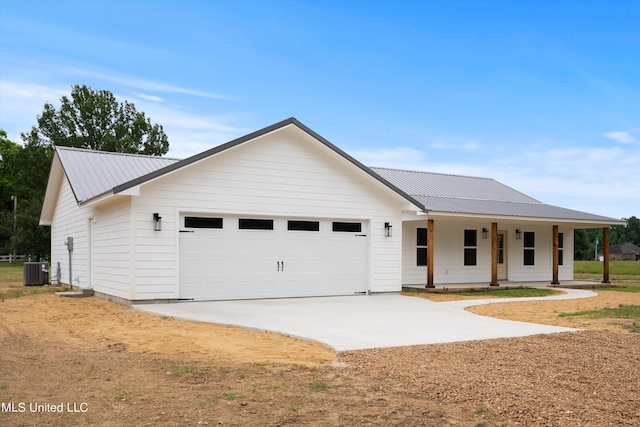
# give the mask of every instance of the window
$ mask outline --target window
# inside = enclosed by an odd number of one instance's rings
[[[477,265],[477,230],[464,230],[464,266],[473,266]]]
[[[269,219],[247,219],[239,218],[239,229],[264,230],[274,230],[273,220]]]
[[[319,231],[319,221],[310,221],[288,220],[288,231]]]
[[[416,266],[426,266],[428,258],[428,239],[427,228],[417,228],[416,239],[416,247],[417,245],[416,254]]]
[[[498,264],[504,264],[505,260],[505,250],[504,233],[498,233],[497,238],[498,236]]]
[[[535,265],[535,232],[524,232],[524,240],[523,244],[524,248],[524,265]]]
[[[362,231],[362,224],[358,222],[332,222],[332,230],[335,232],[358,232],[358,233]]]
[[[559,265],[563,265],[563,251],[564,247],[563,240],[563,233],[558,233],[558,263]]]
[[[187,228],[200,228],[223,229],[223,218],[209,217],[200,217],[186,216],[184,219],[184,226]]]

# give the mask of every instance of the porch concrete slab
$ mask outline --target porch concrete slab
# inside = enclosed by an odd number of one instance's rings
[[[526,336],[540,334],[572,331],[576,329],[505,320],[481,316],[465,311],[465,306],[516,301],[582,298],[598,295],[590,291],[570,289],[561,289],[568,294],[550,297],[471,300],[437,303],[425,299],[395,294],[325,297],[172,303],[168,304],[144,304],[132,306],[137,310],[186,320],[236,326],[263,331],[271,331],[294,337],[319,341],[338,351],[417,345]]]

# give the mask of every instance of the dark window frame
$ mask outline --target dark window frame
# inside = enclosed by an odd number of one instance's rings
[[[535,266],[535,232],[529,232],[525,231],[523,234],[523,265],[528,266]]]
[[[343,232],[362,233],[362,222],[352,222],[336,221],[332,221],[332,232]]]
[[[478,230],[474,229],[464,229],[463,246],[463,266],[477,266],[477,262]]]
[[[267,219],[245,218],[238,218],[238,229],[243,230],[274,230],[274,219]]]
[[[192,216],[184,216],[184,227],[187,228],[210,229],[222,229],[224,224],[224,219],[221,217],[214,217]]]
[[[318,232],[320,227],[320,221],[293,220],[287,220],[287,231],[307,231]]]
[[[558,263],[561,267],[563,265],[564,251],[564,233],[558,233]]]
[[[428,228],[416,228],[416,266],[422,267],[427,266],[428,262]]]

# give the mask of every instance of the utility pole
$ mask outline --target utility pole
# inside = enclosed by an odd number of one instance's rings
[[[12,194],[11,199],[13,202],[14,224],[13,237],[14,235],[13,250],[13,256],[15,262],[16,255],[17,235],[17,196],[13,195]]]

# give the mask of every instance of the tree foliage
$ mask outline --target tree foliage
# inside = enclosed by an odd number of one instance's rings
[[[603,233],[601,228],[595,229],[581,229],[575,231],[574,254],[576,260],[594,260],[597,252],[602,252],[603,238]],[[632,243],[640,247],[640,219],[634,216],[627,218],[627,224],[612,226],[610,234],[610,244],[617,244]],[[596,248],[596,241],[598,242]]]
[[[151,123],[144,113],[137,111],[134,104],[127,101],[119,104],[112,92],[105,90],[94,90],[84,85],[76,85],[72,87],[71,97],[63,96],[59,110],[49,103],[45,104],[43,113],[37,119],[38,125],[33,127],[30,132],[21,135],[27,145],[34,145],[48,147],[52,145],[68,146],[102,151],[156,155],[165,155],[169,148],[168,139],[161,125]]]
[[[0,130],[0,200],[2,201],[0,213],[0,253],[4,254],[13,253],[32,255],[34,260],[49,255],[50,228],[39,226],[40,212],[44,195],[43,181],[45,189],[50,165],[49,149],[39,146],[28,146],[24,147],[8,139],[5,131]],[[16,205],[12,199],[12,195],[17,198]],[[17,227],[14,233],[14,219]]]
[[[50,228],[38,225],[55,146],[67,146],[105,151],[154,155],[165,155],[169,148],[168,139],[161,125],[153,124],[129,102],[119,103],[111,92],[104,90],[97,91],[85,86],[72,86],[71,97],[63,96],[59,110],[47,102],[44,106],[44,110],[37,118],[37,124],[27,133],[21,133],[24,145],[10,141],[4,131],[0,129],[0,253],[7,254],[15,251],[19,254],[30,255],[35,259],[48,256],[50,252]],[[17,196],[17,207],[15,211],[11,196]],[[18,232],[14,234],[14,213],[16,222]]]

